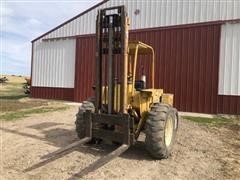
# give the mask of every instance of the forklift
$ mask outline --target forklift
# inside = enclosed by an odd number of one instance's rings
[[[135,41],[129,42],[129,20],[125,6],[118,6],[99,10],[96,22],[96,79],[94,87],[95,96],[86,100],[82,103],[76,116],[76,130],[79,140],[46,156],[48,159],[28,169],[27,171],[37,168],[44,164],[56,159],[56,156],[61,154],[82,144],[92,142],[104,142],[118,144],[119,146],[116,150],[102,157],[75,175],[81,177],[92,171],[93,171],[119,156],[138,141],[141,131],[146,135],[145,142],[146,149],[153,158],[158,159],[168,158],[172,151],[175,140],[179,119],[177,110],[173,106],[173,94],[164,93],[163,89],[154,89],[155,71],[155,55],[154,50],[151,46],[139,41]],[[147,57],[151,68],[151,77],[146,77],[143,72],[138,78],[139,72],[139,58],[142,54]],[[149,84],[146,79],[150,79]]]
[[[131,146],[135,144],[138,139],[141,132],[145,132],[146,136],[145,143],[146,149],[152,157],[158,159],[167,158],[171,153],[175,139],[178,126],[178,112],[173,106],[173,94],[164,93],[163,89],[155,89],[154,86],[155,57],[154,50],[151,46],[139,41],[135,41],[129,42],[129,20],[126,10],[124,6],[117,6],[100,10],[97,17],[96,26],[96,82],[94,88],[95,96],[82,103],[76,116],[76,131],[80,139],[99,140],[121,144],[121,145],[114,153],[117,157]],[[139,55],[148,55],[151,66],[151,88],[147,88],[146,75],[142,74],[141,79],[137,81],[138,59]]]

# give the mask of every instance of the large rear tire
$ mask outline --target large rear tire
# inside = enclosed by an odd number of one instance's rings
[[[178,115],[177,110],[169,105],[161,103],[155,103],[151,108],[148,116],[146,122],[146,136],[145,143],[147,151],[151,154],[151,156],[157,159],[161,159],[168,158],[172,151],[173,146],[175,141],[176,134],[178,126]]]
[[[76,131],[79,138],[81,139],[85,137],[85,131],[86,133],[84,120],[83,116],[84,112],[88,111],[86,110],[91,110],[89,111],[94,112],[95,110],[94,104],[92,102],[88,101],[84,101],[80,107],[79,106],[79,110],[77,114],[76,115],[76,119],[75,123],[76,127]]]

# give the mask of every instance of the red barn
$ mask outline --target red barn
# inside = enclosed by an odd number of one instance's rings
[[[155,87],[162,88],[166,91],[175,95],[175,105],[179,111],[183,111],[218,114],[240,114],[240,1],[231,0],[227,1],[191,0],[158,0],[160,1],[152,0],[145,1],[139,0],[123,0],[119,1],[111,0],[106,0],[67,21],[32,41],[32,74],[31,96],[38,98],[59,99],[80,102],[93,94],[91,86],[94,84],[95,70],[95,21],[98,9],[115,6],[124,5],[127,7],[129,16],[131,21],[130,32],[130,39],[142,41],[154,47],[156,52]],[[139,61],[144,65],[146,74],[150,74],[147,61],[143,61],[144,57]]]

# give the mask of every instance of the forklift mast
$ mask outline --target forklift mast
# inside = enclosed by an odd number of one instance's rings
[[[96,99],[95,104],[95,112],[98,113],[99,112],[111,114],[116,113],[127,113],[127,85],[128,51],[128,33],[129,21],[126,10],[124,6],[119,6],[117,7],[107,8],[98,11],[98,14],[96,22],[96,79],[95,86],[96,84],[95,95]],[[120,87],[120,98],[114,98],[115,88]],[[118,106],[119,112],[114,111],[114,104],[120,105]],[[115,68],[120,65],[119,71]],[[105,87],[105,91],[103,93],[103,87]],[[113,102],[118,100],[121,102]]]

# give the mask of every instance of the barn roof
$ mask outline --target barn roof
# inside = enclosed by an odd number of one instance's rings
[[[103,4],[107,2],[108,1],[110,0],[104,0],[99,3],[91,7],[79,14],[66,21],[54,28],[50,30],[38,37],[32,40],[32,42],[36,41],[36,40],[40,39],[50,33],[61,27],[75,19],[76,19],[81,16],[82,16],[90,11]]]
[[[94,21],[95,21],[98,9],[103,8],[110,6],[115,6],[124,5],[127,7],[129,16],[131,20],[130,30],[134,30],[154,28],[160,28],[169,27],[181,25],[187,25],[199,23],[209,23],[213,22],[224,23],[230,21],[240,21],[240,1],[231,0],[227,1],[193,0],[182,0],[178,1],[172,0],[167,1],[163,0],[162,1],[150,0],[146,1],[138,0],[130,1],[132,0],[103,0],[103,1],[90,8],[65,22],[36,38],[32,42],[43,39],[43,40],[74,37],[82,35],[90,34],[94,34],[96,29]]]

